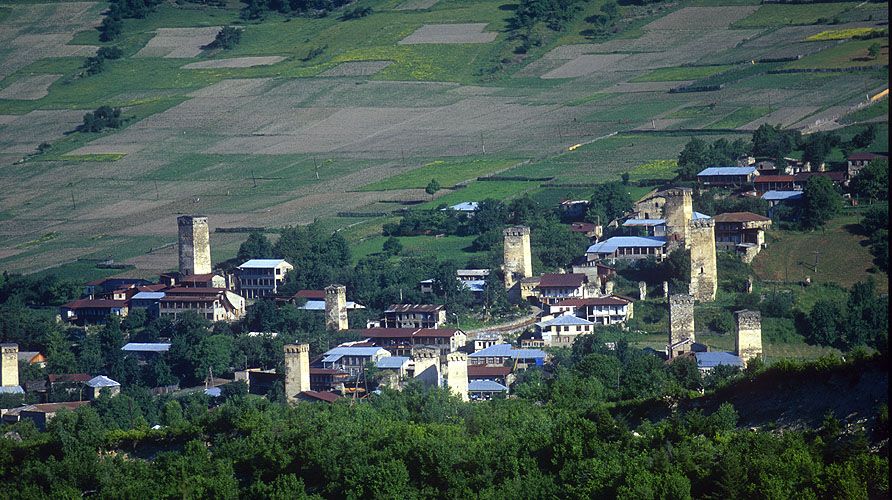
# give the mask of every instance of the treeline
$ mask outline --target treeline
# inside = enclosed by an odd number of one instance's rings
[[[267,13],[273,12],[284,14],[308,15],[314,17],[325,17],[332,11],[351,3],[351,0],[242,0],[245,5],[240,14],[241,18],[247,20],[262,20]],[[348,18],[361,17],[369,13],[359,13]]]
[[[123,19],[143,19],[158,5],[162,3],[162,0],[109,0],[109,9],[105,12],[105,16],[97,29],[100,33],[100,41],[107,42],[115,39],[123,32]]]
[[[548,381],[545,403],[527,397],[464,405],[442,389],[427,390],[412,384],[400,393],[387,390],[363,403],[301,404],[291,408],[233,390],[215,402],[202,394],[152,400],[145,391],[127,389],[114,398],[104,397],[73,412],[61,411],[40,434],[29,421],[3,426],[3,433],[16,439],[0,439],[0,481],[19,498],[69,497],[89,493],[105,497],[310,498],[674,498],[758,498],[764,496],[826,498],[884,498],[888,496],[888,465],[885,440],[888,436],[888,407],[878,408],[874,424],[850,431],[830,415],[817,430],[754,431],[738,428],[738,412],[727,403],[708,415],[700,410],[674,412],[663,420],[632,425],[607,411],[602,393],[585,392],[575,382],[594,380],[610,390],[617,386],[611,376],[621,362],[610,354],[582,354],[563,370],[579,372],[577,380],[558,374]],[[623,381],[646,385],[650,381],[628,378]],[[640,358],[633,354],[627,363],[636,364]]]

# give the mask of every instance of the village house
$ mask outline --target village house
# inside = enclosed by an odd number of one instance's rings
[[[375,367],[381,370],[391,371],[398,379],[406,378],[409,374],[409,370],[412,365],[412,361],[410,357],[406,356],[391,356],[379,359]]]
[[[41,353],[36,351],[19,351],[17,357],[19,363],[24,363],[28,365],[35,365],[41,368],[45,368],[47,360],[45,356]]]
[[[577,317],[582,318],[595,324],[605,325],[622,324],[633,317],[633,301],[614,295],[604,297],[563,300],[551,306],[549,311],[552,315],[571,314]]]
[[[587,222],[572,222],[570,225],[570,231],[576,233],[582,234],[592,240],[597,241],[603,234],[603,230],[602,226]]]
[[[254,299],[273,296],[278,292],[278,288],[284,283],[287,272],[293,270],[293,265],[282,259],[251,259],[238,266],[236,272],[239,294],[248,299]]]
[[[786,204],[790,205],[800,203],[804,198],[804,191],[768,191],[761,196],[762,199],[767,201],[769,207],[768,212],[769,217],[771,217],[773,213],[773,208],[780,204]]]
[[[665,238],[629,236],[614,236],[604,241],[591,245],[586,251],[587,261],[606,260],[636,260],[651,257],[661,260],[666,256],[666,242]]]
[[[153,284],[149,281],[144,279],[134,278],[106,278],[87,282],[84,287],[83,295],[88,298],[96,298],[105,294],[111,293],[112,291],[121,289],[149,285]]]
[[[136,359],[137,363],[141,365],[145,364],[151,359],[156,357],[165,355],[171,347],[171,343],[155,342],[153,343],[127,343],[120,349],[125,352],[125,356],[130,356]]]
[[[322,368],[333,369],[347,372],[354,377],[363,372],[368,363],[376,364],[381,358],[391,356],[390,352],[380,347],[370,347],[340,346],[323,353],[320,363]]]
[[[121,317],[126,317],[129,311],[128,300],[96,299],[78,299],[67,303],[60,308],[60,315],[63,320],[80,325],[103,323],[107,321],[109,317],[113,315]]]
[[[212,273],[207,273],[203,274],[193,274],[180,277],[177,281],[177,286],[195,288],[229,288],[226,278],[220,274]]]
[[[698,184],[705,187],[714,186],[723,186],[728,187],[743,186],[752,183],[759,174],[756,168],[752,166],[747,166],[743,167],[709,167],[700,171],[697,175]]]
[[[345,384],[352,378],[349,372],[339,369],[314,367],[310,367],[309,371],[311,390],[319,392],[326,392],[335,391],[342,392]],[[387,357],[380,359],[391,359]]]
[[[161,299],[165,298],[165,292],[161,291],[156,292],[142,291],[133,295],[130,300],[130,310],[140,309],[144,309],[148,317],[153,318],[159,316],[160,306],[159,306]]]
[[[467,372],[469,382],[480,381],[484,380],[498,383],[504,386],[509,386],[513,383],[514,379],[511,368],[512,367],[502,366],[468,365]]]
[[[559,203],[559,211],[562,219],[575,219],[583,217],[588,209],[589,204],[589,200],[565,200]]]
[[[479,203],[474,201],[466,202],[459,203],[455,205],[450,206],[440,209],[443,211],[451,210],[462,213],[468,214],[469,216],[473,214],[478,211],[479,207]]]
[[[770,218],[749,212],[731,212],[714,216],[715,226],[715,238],[717,249],[737,252],[743,261],[749,263],[765,246],[765,237],[764,232],[771,227],[772,222]]]
[[[487,401],[498,398],[503,398],[507,396],[509,391],[508,387],[503,384],[490,380],[471,380],[468,384],[468,398],[472,401]]]
[[[793,186],[793,190],[804,190],[809,179],[816,176],[820,177],[824,177],[828,179],[833,183],[839,186],[848,186],[848,180],[845,172],[835,171],[818,171],[816,172],[801,172],[794,175]]]
[[[103,391],[110,396],[114,396],[120,393],[121,384],[103,375],[99,375],[85,382],[85,384],[88,388],[87,397],[92,400],[97,399]]]
[[[623,222],[622,227],[625,228],[630,236],[645,236],[662,238],[666,237],[666,219],[646,219],[630,218]]]
[[[574,274],[576,273],[562,274],[547,273],[540,276],[538,288],[539,289],[538,298],[543,305],[549,305],[568,298],[583,298],[587,296],[587,288],[588,280],[586,274]]]
[[[744,364],[740,357],[730,352],[694,352],[693,354],[695,357],[699,371],[704,375],[710,372],[717,366],[728,366],[744,369]]]
[[[868,152],[851,153],[847,158],[847,175],[848,179],[854,178],[860,171],[871,163],[871,162],[879,159],[884,160],[888,159],[888,155]]]
[[[31,420],[39,430],[46,431],[46,426],[56,415],[61,410],[73,411],[82,406],[90,404],[90,401],[72,401],[70,402],[41,403],[14,408],[3,414],[3,421],[9,423],[14,423],[23,420]]]
[[[484,332],[477,335],[473,340],[473,352],[479,351],[497,344],[503,343],[503,339],[501,334],[494,332]]]
[[[474,365],[499,366],[509,366],[517,368],[525,368],[529,366],[543,366],[548,355],[544,351],[537,349],[520,349],[516,348],[510,344],[498,344],[485,349],[468,355],[468,362],[469,366]]]
[[[159,300],[159,316],[175,320],[186,311],[191,311],[212,322],[219,321],[225,321],[229,322],[236,321],[245,315],[245,299],[234,293],[222,288],[192,288],[176,287],[165,290],[165,297]]]
[[[418,304],[392,304],[384,312],[382,323],[382,328],[438,328],[446,322],[446,311],[444,305]]]
[[[563,314],[549,319],[544,319],[536,324],[536,336],[542,340],[544,346],[551,347],[563,347],[572,346],[577,336],[592,333],[594,330],[594,323],[590,321],[574,316],[568,313]]]
[[[356,331],[361,336],[366,338],[375,345],[387,349],[394,356],[409,356],[413,347],[431,347],[439,350],[441,354],[457,351],[467,343],[467,335],[459,329],[443,328],[370,328]]]
[[[790,191],[794,190],[794,183],[795,177],[791,175],[761,175],[755,178],[754,183],[755,192],[759,197],[769,191]]]

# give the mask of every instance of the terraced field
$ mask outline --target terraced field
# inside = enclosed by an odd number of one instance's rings
[[[290,225],[319,220],[356,241],[375,232],[381,217],[340,217],[339,212],[380,213],[405,205],[419,207],[528,194],[551,204],[564,195],[587,196],[583,185],[659,169],[662,176],[687,140],[701,131],[738,139],[763,122],[806,128],[821,120],[843,120],[868,93],[887,87],[888,47],[876,59],[864,60],[865,41],[828,40],[821,32],[877,29],[884,19],[874,5],[848,2],[810,6],[758,6],[755,2],[687,0],[644,8],[621,7],[626,18],[615,34],[597,39],[588,20],[604,2],[592,1],[564,29],[520,55],[508,27],[513,5],[494,0],[370,1],[374,14],[345,22],[339,14],[316,20],[269,15],[263,22],[242,23],[236,3],[220,9],[186,2],[165,2],[143,20],[125,20],[123,35],[113,43],[100,43],[96,29],[105,4],[88,2],[0,2],[0,241],[0,269],[36,271],[81,258],[112,258],[137,265],[136,273],[152,274],[175,266],[174,219],[178,213],[203,212],[214,227]],[[123,107],[125,127],[98,133],[75,132],[83,114],[102,105]],[[83,60],[104,45],[117,45],[125,55],[94,76],[83,73]],[[241,43],[231,50],[203,50],[221,26],[241,26]],[[214,234],[214,259],[231,257],[243,235]],[[851,66],[865,66],[857,72],[782,73]],[[687,85],[722,85],[711,92],[669,92]],[[431,199],[422,189],[434,177],[446,188]],[[494,181],[474,180],[494,173],[512,178]],[[544,178],[564,187],[542,187]],[[883,116],[861,109],[856,116]]]

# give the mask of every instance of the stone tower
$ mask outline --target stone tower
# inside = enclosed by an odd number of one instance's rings
[[[743,360],[745,367],[751,359],[757,358],[761,358],[762,354],[761,321],[761,311],[741,310],[735,312],[737,326],[735,346],[735,354]]]
[[[411,355],[414,362],[414,378],[417,378],[427,386],[439,387],[441,385],[439,353],[436,349],[426,348],[412,348]]]
[[[525,226],[516,226],[507,228],[503,231],[504,239],[504,276],[506,288],[510,289],[523,278],[532,277],[532,264],[530,238],[530,228]]]
[[[209,239],[208,219],[204,216],[195,216],[185,215],[177,218],[178,227],[179,271],[181,275],[202,274],[208,274],[212,272]]]
[[[647,294],[647,283],[644,281],[640,281],[638,282],[639,294],[639,300],[643,301],[646,300]]]
[[[692,296],[683,294],[670,295],[669,301],[670,309],[670,328],[669,343],[667,352],[670,359],[690,351],[695,339],[694,316],[694,299]]]
[[[18,351],[18,345],[13,343],[0,344],[0,386],[6,387],[19,386]]]
[[[310,390],[309,349],[309,344],[284,344],[285,364],[285,376],[284,387],[286,399],[289,403],[296,402],[298,393]]]
[[[705,302],[715,300],[717,289],[717,269],[715,235],[715,224],[713,219],[690,221],[689,228],[688,244],[691,254],[691,272],[689,293],[698,301]]]
[[[325,288],[325,322],[327,330],[341,331],[349,329],[348,322],[348,318],[346,306],[346,287],[343,285],[334,284]]]
[[[447,370],[446,374],[448,386],[451,392],[459,397],[464,401],[469,401],[468,390],[468,358],[467,354],[459,352],[453,352],[446,355],[447,365]]]
[[[688,235],[689,229],[688,223],[693,219],[692,190],[689,188],[672,188],[664,191],[665,203],[663,210],[663,217],[666,221],[666,225],[667,239],[670,250],[678,248],[682,245],[687,248]]]

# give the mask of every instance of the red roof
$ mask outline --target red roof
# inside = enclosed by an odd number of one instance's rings
[[[127,306],[127,300],[93,299],[78,299],[65,304],[63,307],[74,310],[78,309],[97,308],[119,308]]]
[[[325,290],[300,290],[292,297],[297,298],[313,299],[320,300],[325,299]]]
[[[456,329],[449,329],[445,328],[441,329],[427,328],[423,328],[416,331],[414,336],[419,337],[441,337],[450,338],[460,331]]]
[[[540,279],[539,287],[572,287],[576,288],[582,285],[586,282],[586,275],[573,273],[566,274],[543,274]]]
[[[332,392],[319,392],[310,390],[300,392],[299,394],[306,397],[323,401],[330,403],[334,402],[341,398],[341,397],[336,394]]]
[[[795,175],[794,178],[797,181],[806,181],[813,176],[821,176],[826,177],[835,182],[841,182],[845,181],[846,177],[846,172],[830,171],[824,172],[802,172]]]
[[[21,408],[21,411],[48,413],[54,413],[62,409],[73,410],[85,405],[90,404],[90,401],[73,401],[69,402],[40,403]]]
[[[729,213],[719,214],[713,217],[714,221],[718,223],[731,223],[754,222],[766,222],[771,221],[771,219],[751,212],[731,212]]]
[[[851,161],[868,161],[873,160],[879,158],[886,158],[885,155],[868,152],[860,152],[849,155],[847,159]]]
[[[89,374],[81,373],[76,374],[50,374],[47,376],[50,383],[65,382],[86,382],[93,378]]]
[[[211,280],[215,275],[214,273],[208,273],[204,274],[193,274],[187,275],[182,277],[180,281],[187,282],[206,282]]]
[[[609,296],[609,297],[574,299],[565,299],[555,304],[555,306],[570,306],[574,307],[591,306],[600,306],[623,305],[630,303],[630,301],[616,296]]]
[[[341,370],[335,369],[319,368],[311,367],[309,370],[310,375],[330,375],[345,374],[349,375],[348,373]]]
[[[794,176],[788,175],[760,175],[755,178],[754,183],[764,183],[791,182],[794,180]]]
[[[473,365],[468,365],[467,370],[467,374],[469,378],[480,377],[492,377],[499,376],[503,377],[509,375],[511,372],[511,368],[506,366],[495,366]]]
[[[596,227],[594,223],[577,222],[571,223],[570,230],[573,232],[577,232],[586,233],[594,231]]]
[[[226,291],[226,288],[215,288],[209,287],[205,288],[187,287],[173,287],[165,290],[166,296],[177,295],[185,295],[194,296],[198,295],[215,296]]]
[[[168,286],[164,284],[152,284],[150,285],[142,285],[137,287],[137,290],[141,292],[157,292],[165,290]]]

